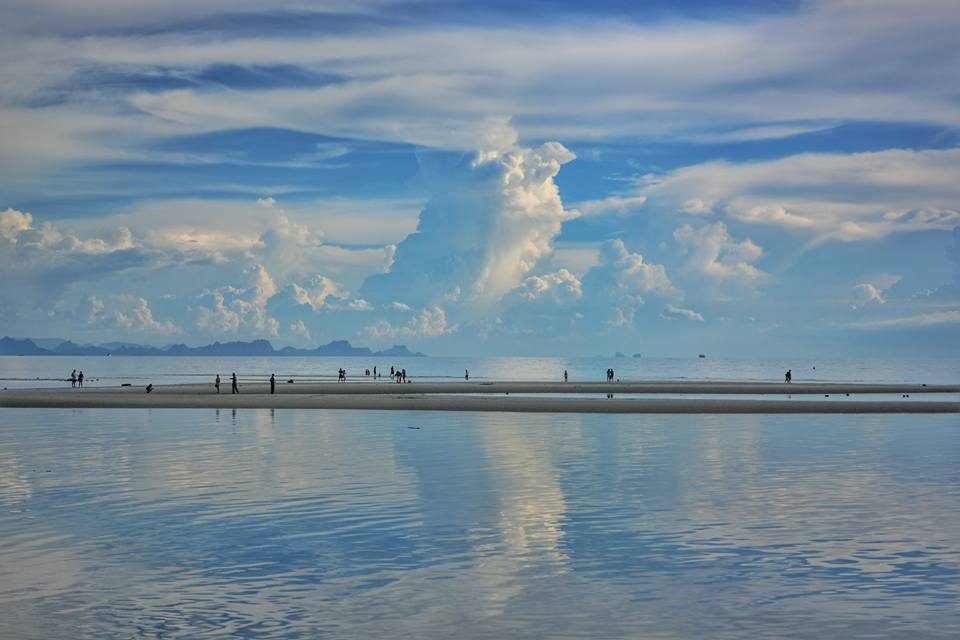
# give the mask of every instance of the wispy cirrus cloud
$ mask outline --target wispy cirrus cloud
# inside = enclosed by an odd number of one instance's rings
[[[717,217],[743,223],[777,228],[809,239],[812,244],[880,238],[896,232],[930,230],[948,230],[960,223],[960,183],[955,179],[960,172],[960,149],[918,151],[894,149],[879,152],[848,154],[800,154],[763,162],[735,163],[716,161],[686,167],[667,173],[640,187],[638,195],[648,197],[647,205],[668,213],[674,212]]]
[[[490,24],[478,27],[432,24],[305,35],[296,33],[252,37],[227,31],[90,36],[12,34],[0,65],[18,91],[7,99],[6,108],[22,107],[48,95],[63,79],[88,76],[92,68],[135,75],[147,70],[157,78],[220,65],[282,65],[337,74],[342,81],[314,88],[222,87],[215,83],[165,91],[160,83],[77,87],[58,98],[78,115],[110,109],[113,124],[62,132],[60,138],[72,145],[130,146],[134,141],[116,137],[117,122],[147,115],[157,124],[139,128],[149,137],[157,126],[201,133],[229,127],[272,126],[354,138],[400,141],[442,148],[467,149],[508,147],[515,128],[523,139],[601,140],[627,136],[652,138],[722,136],[751,140],[782,137],[849,120],[960,123],[960,113],[949,87],[956,84],[960,55],[952,44],[960,19],[951,3],[940,0],[871,3],[869,10],[854,0],[812,3],[798,12],[719,21],[679,20],[639,24],[580,19],[575,23]],[[175,11],[224,11],[228,3],[175,3]],[[909,91],[890,82],[890,77],[909,78]]]
[[[948,310],[915,315],[854,322],[847,324],[851,328],[869,330],[874,330],[904,328],[919,328],[940,325],[960,324],[960,311]]]

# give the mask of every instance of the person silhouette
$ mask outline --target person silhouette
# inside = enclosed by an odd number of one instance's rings
[[[564,382],[567,382],[568,380],[568,371],[566,370],[565,369],[563,374]]]
[[[275,374],[272,373],[270,377],[270,394],[274,394],[275,392],[275,385],[276,383],[275,378]]]
[[[217,395],[218,394],[220,393],[220,389],[221,379],[219,373],[216,376],[214,385],[216,390]]]
[[[74,388],[76,387],[77,376],[76,373],[77,373],[75,368],[70,375],[69,379],[71,383],[71,387]]]
[[[81,370],[78,375],[77,382],[78,387],[82,388],[83,386],[84,374],[82,370]]]
[[[788,369],[786,373],[785,374],[785,383],[791,383],[792,381],[792,370]]]
[[[233,372],[232,375],[231,379],[232,385],[231,393],[234,394],[239,394],[238,386],[237,381],[237,377],[235,372]]]
[[[469,371],[467,370],[465,370],[465,380],[469,380]]]

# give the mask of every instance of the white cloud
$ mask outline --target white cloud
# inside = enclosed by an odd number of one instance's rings
[[[595,271],[589,272],[587,277],[592,281],[597,274],[605,271],[613,276],[616,286],[624,291],[631,293],[656,293],[660,295],[676,295],[676,291],[671,283],[664,267],[660,265],[646,263],[641,254],[628,252],[622,240],[615,239],[606,242],[600,246],[599,264]]]
[[[582,279],[583,300],[578,310],[587,318],[596,318],[611,326],[623,326],[633,324],[638,306],[644,304],[646,295],[656,295],[661,297],[678,298],[683,294],[674,287],[663,265],[646,263],[641,254],[628,251],[621,239],[608,240],[600,246],[597,265],[588,270]]]
[[[135,296],[130,296],[132,303],[128,309],[115,311],[116,326],[152,334],[171,335],[181,333],[180,329],[170,320],[159,321],[154,318],[153,313],[146,299]]]
[[[757,282],[767,275],[753,264],[763,256],[763,249],[748,239],[739,242],[731,236],[723,222],[718,222],[695,229],[687,224],[675,230],[673,235],[683,254],[688,256],[689,266],[697,272],[718,280],[728,280],[744,283]]]
[[[130,270],[155,266],[164,259],[163,255],[136,241],[128,228],[103,229],[103,235],[81,236],[62,224],[45,223],[36,225],[31,214],[9,208],[0,214],[0,280],[3,284],[3,294],[0,298],[0,318],[10,321],[15,317],[21,317],[39,308],[50,309],[57,303],[64,290],[77,283],[106,277]]]
[[[267,303],[277,292],[277,286],[262,265],[257,264],[244,274],[250,283],[243,289],[227,286],[202,294],[199,298],[200,303],[208,301],[213,303],[197,306],[197,326],[213,334],[235,334],[239,332],[245,334],[275,336],[279,330],[279,321],[267,314]]]
[[[855,286],[853,290],[853,299],[851,306],[855,309],[872,303],[881,304],[885,304],[886,300],[883,296],[882,290],[869,283],[862,283]]]
[[[602,199],[586,201],[578,203],[575,208],[585,216],[596,216],[612,214],[617,215],[627,215],[642,207],[646,201],[646,196],[640,195],[632,196],[613,196]]]
[[[88,299],[90,306],[90,311],[88,315],[88,324],[93,324],[99,321],[105,308],[105,303],[94,295],[90,295]]]
[[[916,328],[950,324],[960,324],[960,311],[940,311],[925,314],[849,323],[848,327],[859,329]]]
[[[420,309],[412,313],[405,322],[393,323],[384,319],[363,328],[361,334],[366,335],[375,339],[402,337],[435,337],[458,331],[458,325],[449,323],[446,316],[446,312],[440,307]]]
[[[417,231],[399,243],[389,272],[368,278],[360,290],[364,298],[379,303],[394,301],[398,291],[405,291],[408,297],[400,301],[419,307],[433,307],[458,288],[463,300],[484,313],[531,272],[540,260],[549,256],[564,221],[574,218],[576,214],[564,208],[554,179],[563,164],[573,159],[574,155],[558,143],[547,143],[535,149],[516,147],[506,150],[481,152],[470,165],[461,167],[443,191],[430,200],[421,213]]]
[[[541,300],[547,298],[557,304],[569,304],[574,302],[582,296],[582,286],[580,280],[570,272],[565,269],[539,276],[531,276],[527,278],[511,291],[511,295],[527,301]]]
[[[689,320],[703,322],[704,320],[703,316],[699,313],[690,309],[678,307],[668,303],[660,315],[661,318],[668,319]]]
[[[878,274],[867,281],[854,286],[850,305],[852,309],[862,308],[872,304],[882,305],[887,303],[884,293],[890,288],[902,280],[901,276],[890,274]]]
[[[297,304],[310,306],[315,312],[324,307],[329,298],[343,298],[347,296],[335,282],[324,276],[317,275],[311,278],[302,286],[296,283],[290,284],[292,298]]]
[[[0,14],[8,24],[16,24],[20,27],[45,31],[56,30],[83,32],[89,30],[112,30],[137,26],[156,25],[202,19],[221,14],[247,13],[262,10],[264,6],[261,0],[167,0],[159,3],[152,0],[85,0],[81,6],[71,0],[7,0],[0,9]],[[338,13],[367,13],[376,7],[390,4],[389,0],[356,0],[348,5],[332,0],[276,0],[269,5],[272,10],[283,11]]]
[[[147,300],[140,296],[129,294],[111,294],[102,299],[93,294],[88,297],[90,308],[87,318],[87,325],[103,327],[122,334],[134,334],[171,336],[181,334],[182,330],[171,320],[157,320]]]
[[[32,216],[28,213],[21,212],[10,208],[0,213],[0,236],[9,242],[15,244],[20,234],[29,230],[32,226]]]
[[[952,246],[947,248],[947,258],[955,264],[953,275],[952,287],[954,295],[960,298],[960,225],[953,228],[952,237]]]
[[[685,201],[680,208],[680,211],[690,214],[699,215],[707,215],[713,213],[713,206],[698,198],[695,198]]]
[[[303,320],[300,319],[295,322],[290,324],[288,328],[289,333],[290,333],[301,338],[305,341],[310,341],[311,337],[310,333]]]
[[[693,214],[715,214],[744,223],[777,227],[805,236],[814,244],[830,241],[851,241],[880,238],[896,232],[927,230],[948,230],[960,223],[960,184],[955,177],[960,171],[960,149],[915,151],[898,150],[853,154],[802,154],[770,161],[736,164],[725,162],[712,162],[678,169],[640,187],[640,193],[648,197],[648,207]]]
[[[247,3],[97,3],[98,11],[67,2],[17,2],[0,7],[0,22],[24,27],[40,16],[44,35],[9,34],[0,53],[0,71],[16,105],[29,104],[98,70],[190,78],[215,65],[289,65],[342,77],[344,81],[317,88],[276,89],[205,86],[199,89],[130,93],[94,87],[68,96],[67,104],[20,111],[17,125],[4,132],[3,158],[10,167],[36,156],[48,161],[64,158],[122,156],[136,146],[135,141],[158,134],[268,125],[339,136],[410,142],[443,148],[506,148],[514,142],[514,128],[526,139],[686,138],[709,141],[766,139],[801,134],[844,120],[931,122],[955,127],[960,119],[950,87],[960,56],[953,42],[960,23],[954,4],[946,0],[871,3],[868,11],[859,0],[812,1],[799,11],[757,14],[737,20],[663,20],[640,23],[583,18],[507,26],[493,24],[471,27],[431,23],[380,30],[302,35],[236,35],[228,30],[144,33],[77,37],[56,34],[84,25],[147,24],[167,16],[211,15],[253,7]],[[890,78],[910,78],[909,87],[891,85]],[[10,122],[12,106],[0,119]]]

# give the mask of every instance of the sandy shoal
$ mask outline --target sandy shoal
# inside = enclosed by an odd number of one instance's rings
[[[960,385],[930,385],[915,383],[806,383],[668,380],[660,381],[587,382],[506,381],[457,381],[396,383],[360,379],[346,383],[326,382],[296,382],[291,384],[278,379],[276,386],[276,395],[369,395],[480,394],[503,395],[508,393],[539,394],[626,394],[765,395],[922,394],[960,393]],[[211,383],[189,384],[155,385],[151,395],[217,395],[216,389]],[[86,387],[82,391],[70,389],[68,385],[58,389],[14,390],[19,392],[98,393],[144,393],[144,384],[126,387]],[[241,394],[269,394],[269,383],[264,382],[240,382],[239,387]],[[221,383],[220,395],[230,395],[230,380]]]
[[[489,390],[488,395],[458,395],[448,389],[464,387],[463,383],[434,383],[414,385],[370,384],[324,384],[312,385],[278,385],[276,394],[268,394],[268,385],[242,384],[240,394],[229,394],[229,384],[217,395],[211,385],[174,385],[157,387],[148,395],[142,387],[69,389],[16,389],[0,391],[0,407],[69,408],[256,408],[454,411],[486,411],[564,413],[876,413],[960,413],[960,402],[904,398],[900,400],[848,400],[845,393],[949,393],[958,391],[956,387],[920,387],[920,392],[910,385],[868,385],[872,389],[882,386],[882,391],[863,391],[864,385],[817,385],[818,390],[810,393],[826,392],[834,397],[814,400],[702,398],[607,398],[604,393],[681,393],[658,382],[652,391],[648,386],[631,383],[591,384],[495,383],[499,391]],[[686,394],[722,393],[757,394],[756,385],[751,383],[683,383]],[[517,393],[599,393],[594,397],[508,396],[507,391]],[[473,384],[465,393],[478,394]],[[715,391],[718,384],[723,384],[723,391]],[[559,386],[562,391],[545,391]],[[359,386],[375,390],[358,391]],[[322,392],[314,391],[314,387],[323,387]],[[778,392],[784,394],[783,384]]]

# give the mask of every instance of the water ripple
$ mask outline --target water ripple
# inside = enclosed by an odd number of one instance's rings
[[[945,638],[960,636],[960,427],[951,416],[611,416],[472,414],[412,414],[403,412],[189,411],[0,411],[0,638],[156,638],[211,637],[274,638],[421,637],[763,638],[882,637]]]

